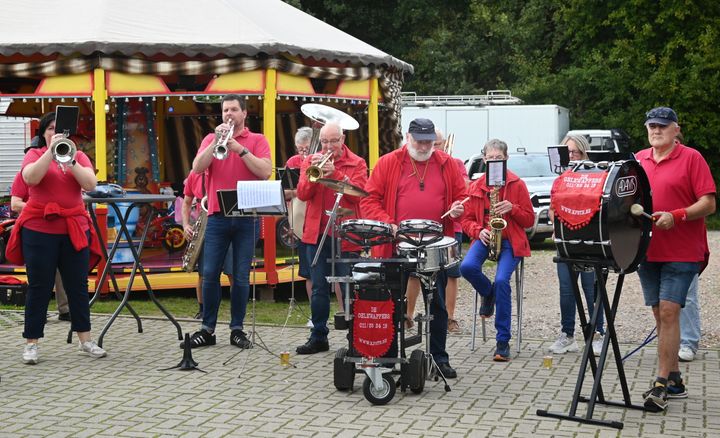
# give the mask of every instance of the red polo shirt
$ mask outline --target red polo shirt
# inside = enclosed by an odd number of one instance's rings
[[[700,153],[696,150],[676,142],[674,149],[667,157],[658,163],[653,158],[651,147],[635,154],[637,159],[647,174],[652,192],[653,211],[670,211],[681,208],[686,208],[693,204],[702,196],[716,193],[716,188],[708,165]],[[700,262],[704,260],[706,249],[706,236],[704,217],[696,220],[677,222],[670,230],[661,230],[653,225],[652,236],[647,254],[647,260],[651,262]]]

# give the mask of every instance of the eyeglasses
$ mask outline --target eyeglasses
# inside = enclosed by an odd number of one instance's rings
[[[571,155],[579,155],[579,156],[583,154],[578,150],[570,150],[567,152]]]
[[[333,139],[322,139],[321,138],[320,143],[324,145],[329,144],[335,144],[339,143],[342,139],[343,138],[337,138]]]
[[[486,161],[502,161],[506,159],[506,157],[502,155],[493,155],[489,156],[486,156],[484,157]]]

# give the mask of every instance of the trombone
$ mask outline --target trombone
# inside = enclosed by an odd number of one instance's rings
[[[443,146],[443,151],[452,156],[455,140],[455,135],[456,134],[453,133],[449,134]]]
[[[315,183],[321,177],[322,173],[322,168],[325,164],[333,155],[333,151],[328,151],[322,156],[320,161],[316,164],[309,166],[306,170],[306,175],[309,181]]]
[[[219,160],[223,160],[227,158],[228,153],[228,149],[227,144],[229,139],[232,135],[234,127],[234,122],[230,120],[229,128],[226,132],[221,135],[217,141],[213,151],[213,157]]]

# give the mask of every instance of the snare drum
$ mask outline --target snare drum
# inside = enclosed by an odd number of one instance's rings
[[[355,244],[365,248],[372,246],[389,243],[393,241],[393,231],[391,225],[379,221],[364,219],[350,219],[342,222],[340,226],[340,236],[345,239]]]
[[[556,218],[554,225],[555,235],[554,241],[560,256],[564,258],[587,260],[589,262],[600,262],[627,273],[635,271],[645,255],[650,241],[651,229],[651,221],[633,216],[630,212],[631,204],[641,204],[645,211],[652,211],[652,205],[649,181],[644,170],[637,161],[630,160],[606,163],[598,163],[588,169],[582,164],[571,171],[579,178],[584,174],[608,173],[599,200],[601,206],[587,224],[579,228],[571,229]]]
[[[441,240],[443,236],[443,227],[441,223],[432,220],[422,219],[408,219],[400,222],[397,231],[397,237],[400,242],[408,243],[414,246],[426,245],[430,243],[436,242]]]
[[[414,245],[408,242],[400,242],[398,245],[398,255],[417,259],[417,272],[435,272],[441,269],[448,269],[457,265],[461,260],[460,244],[453,237],[444,236],[438,241],[421,245]]]

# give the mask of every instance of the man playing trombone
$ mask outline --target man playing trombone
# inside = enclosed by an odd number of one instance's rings
[[[331,122],[324,125],[320,130],[319,139],[322,148],[320,153],[308,156],[302,164],[297,192],[298,199],[307,202],[305,221],[303,229],[302,242],[306,243],[306,257],[311,261],[315,258],[316,252],[321,251],[316,265],[311,267],[312,292],[311,299],[311,313],[313,326],[308,342],[296,348],[297,354],[312,354],[329,350],[327,321],[329,317],[331,286],[325,278],[331,275],[331,264],[327,261],[332,255],[331,245],[335,243],[333,225],[330,226],[328,235],[321,248],[320,241],[330,218],[326,211],[333,208],[336,195],[332,189],[316,182],[318,178],[326,178],[346,182],[362,189],[367,181],[367,166],[364,159],[353,153],[344,143],[345,137],[339,124]],[[359,197],[345,194],[340,201],[340,207],[352,209],[355,217],[359,216],[358,211]],[[361,250],[358,246],[343,240],[341,250],[346,253]],[[349,274],[348,265],[338,264],[336,268],[336,276]],[[342,219],[347,219],[353,216],[346,216]]]
[[[203,139],[193,163],[193,172],[202,173],[207,171],[208,219],[205,235],[202,291],[204,304],[201,329],[191,336],[190,343],[193,348],[215,344],[215,329],[221,296],[220,277],[226,253],[232,242],[233,260],[231,295],[230,343],[240,348],[250,348],[251,344],[243,330],[243,325],[249,294],[249,275],[256,242],[259,236],[259,222],[253,217],[225,217],[219,206],[217,191],[223,189],[235,189],[238,180],[264,180],[270,178],[272,166],[268,141],[263,135],[250,132],[245,125],[247,114],[245,99],[237,94],[228,94],[221,101],[223,123],[217,126],[214,134],[209,134]]]

